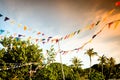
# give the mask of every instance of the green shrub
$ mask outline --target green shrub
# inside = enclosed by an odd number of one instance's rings
[[[88,78],[91,80],[105,80],[105,78],[101,73],[97,72],[92,72],[89,76]]]

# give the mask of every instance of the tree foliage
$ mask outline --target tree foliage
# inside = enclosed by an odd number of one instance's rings
[[[53,63],[55,60],[56,53],[54,48],[53,45],[52,45],[50,49],[51,50],[46,50],[47,52],[47,64]]]
[[[30,66],[29,65],[27,66],[24,64],[29,63],[37,62],[41,64],[42,64],[42,62],[43,56],[41,52],[42,52],[42,49],[37,49],[39,48],[38,45],[35,45],[31,43],[28,41],[23,41],[19,39],[19,40],[15,38],[9,37],[10,38],[5,37],[5,38],[0,41],[0,43],[5,47],[1,50],[0,51],[0,67],[2,70],[0,72],[1,79],[10,79],[10,80],[15,78],[22,79],[20,80],[28,79],[29,77]]]
[[[92,72],[89,77],[90,80],[105,80],[104,76],[100,73],[98,72]]]
[[[35,80],[62,80],[62,76],[61,65],[60,63],[52,63],[46,67],[42,68],[44,69],[39,69],[36,74]],[[75,78],[73,74],[73,72],[71,68],[65,65],[63,65],[63,67],[65,75],[65,79],[67,80],[71,80]]]

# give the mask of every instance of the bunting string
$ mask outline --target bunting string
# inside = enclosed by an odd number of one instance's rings
[[[86,29],[89,30],[91,30],[92,29],[103,21],[106,20],[106,19],[108,16],[109,15],[110,15],[116,10],[114,9],[112,10],[109,12],[108,11],[108,15],[107,16],[107,17],[102,18],[104,19],[98,21],[95,23],[90,24],[89,26],[85,27],[82,29],[80,29],[69,34],[64,36],[65,37],[58,38],[60,39],[55,39],[51,36],[47,36],[47,38],[33,38],[30,36],[29,35],[28,40],[32,39],[33,41],[33,39],[37,42],[42,42],[44,44],[50,42],[50,41],[53,42],[55,41],[57,43],[59,41],[64,40],[70,38],[71,38],[77,34],[77,35],[81,32]],[[18,40],[22,37],[25,37],[25,35],[21,34],[14,33],[13,35],[15,36],[16,40]],[[116,22],[114,29],[116,28],[119,23],[120,22],[113,21],[109,23],[108,24],[108,28],[110,28],[113,23]],[[11,18],[5,17],[4,20],[5,21],[11,20],[10,21],[11,24],[15,24],[15,21],[10,19]],[[45,36],[45,34],[39,31],[33,31],[33,33],[37,33],[35,34],[39,35],[42,34],[40,35]],[[31,30],[33,29],[26,27],[28,26],[24,26],[23,28],[25,32],[27,30]],[[102,28],[99,32],[92,36],[92,40],[93,39],[102,31]],[[5,31],[6,30],[0,29],[0,35],[4,33]],[[23,24],[18,24],[18,27],[21,27],[22,25]],[[1,15],[0,13],[0,17],[3,17],[2,13]],[[11,32],[7,31],[7,35],[8,34]],[[2,37],[1,35],[0,38]]]
[[[76,35],[77,35],[83,31],[86,30],[90,30],[94,28],[95,26],[99,25],[102,21],[106,20],[107,17],[112,14],[115,10],[116,9],[112,9],[112,10],[108,12],[107,16],[106,16],[101,20],[96,21],[98,22],[93,23],[88,26],[83,28],[84,29],[80,29],[69,34],[62,37],[58,39],[55,38],[54,40],[54,37],[50,36],[46,36],[43,32],[37,31],[34,30],[33,29],[28,27],[29,26],[24,26],[22,24],[18,24],[13,20],[8,17],[4,17],[4,21],[7,22],[5,21],[10,21],[11,24],[15,24],[15,23],[17,24],[18,26],[19,28],[23,26],[23,29],[25,32],[26,30],[31,31],[31,29],[33,33],[37,33],[35,34],[39,36],[40,35],[44,37],[45,38],[32,38],[32,36],[30,36],[26,39],[30,40],[34,40],[36,42],[42,42],[44,44],[50,42],[56,42],[57,44],[58,40],[60,41],[65,40],[69,38],[71,38]],[[26,36],[22,34],[18,34],[17,38],[18,37],[19,38],[24,37]],[[4,33],[3,29],[1,32],[0,30],[0,36],[3,32]],[[2,13],[1,15],[0,13],[0,17],[3,17]],[[17,34],[14,34],[15,37]],[[9,32],[8,33],[9,35]]]
[[[29,63],[23,63],[25,64],[21,63],[6,63],[6,66],[0,66],[0,71],[7,70],[14,69],[26,66],[33,65],[34,64],[35,65],[39,65],[41,63],[35,62],[31,62]],[[13,66],[10,66],[11,64]],[[8,64],[9,66],[7,66]],[[43,67],[42,65],[41,67]]]
[[[73,52],[74,51],[79,52],[80,49],[81,51],[84,47],[85,46],[89,43],[91,43],[94,38],[103,31],[105,27],[106,27],[110,28],[112,24],[115,24],[114,29],[117,27],[120,22],[120,20],[114,20],[116,21],[112,21],[106,24],[105,25],[105,26],[100,29],[97,33],[93,35],[91,39],[86,42],[80,47],[70,50],[64,51],[65,50],[60,50],[60,53],[65,54],[70,53],[68,52]]]
[[[0,13],[0,17],[4,17],[4,19],[3,21],[8,22],[9,20],[10,24],[14,25],[15,24],[19,25],[18,26],[18,28],[23,28],[24,31],[28,31],[26,30],[33,32],[31,33],[38,35],[36,36],[41,36],[45,38],[46,39],[40,38],[35,38],[37,39],[33,38],[31,37],[33,36],[29,36],[27,39],[31,40],[29,39],[34,40],[37,42],[39,41],[43,43],[44,43],[49,42],[52,37],[53,36],[46,36],[45,33],[38,31],[36,31],[29,27],[25,25],[24,27],[22,24],[17,24],[16,21],[13,20],[8,17],[5,17],[1,14]],[[27,37],[25,35],[21,34],[14,33],[13,36],[13,37],[17,37],[21,38],[22,37]],[[1,29],[0,32],[0,36],[6,31]],[[8,32],[7,30],[7,34],[10,34],[9,30]],[[32,30],[34,31],[31,31]],[[45,42],[45,41],[46,41],[47,42]]]

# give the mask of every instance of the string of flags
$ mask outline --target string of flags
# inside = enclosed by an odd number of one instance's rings
[[[31,62],[29,63],[24,63],[26,64],[19,63],[6,63],[7,65],[11,65],[12,64],[12,66],[4,66],[0,66],[1,67],[0,70],[0,71],[7,70],[14,69],[26,66],[33,65],[31,64],[37,65],[41,63],[35,62]]]
[[[85,30],[91,30],[96,26],[97,26],[107,19],[109,15],[110,16],[114,11],[115,13],[115,9],[113,9],[109,11],[105,17],[104,17],[100,20],[98,20],[98,21],[91,24],[87,26],[86,26],[82,29],[80,29],[67,35],[65,35],[65,36],[58,39],[52,39],[52,42],[56,42],[57,43],[59,41],[65,40],[66,39],[71,38],[76,35],[77,35],[81,32]]]
[[[21,26],[25,32],[26,30],[27,32],[27,30],[32,32],[33,33],[34,33],[38,36],[42,35],[40,36],[45,37],[45,39],[41,38],[37,39],[33,38],[30,36],[28,38],[29,40],[32,39],[36,41],[36,42],[41,41],[43,43],[50,42],[48,41],[53,37],[51,36],[46,36],[43,32],[32,30],[34,31],[30,31],[33,29],[29,27],[25,25],[26,26],[21,25],[23,24],[18,24],[18,28],[20,28]],[[1,14],[0,13],[0,17],[4,17],[3,22],[4,20],[5,22],[9,21],[12,25],[16,23],[17,24],[16,22],[8,17],[5,17]],[[17,38],[26,37],[25,35],[21,34],[14,33],[13,36],[14,37],[19,37]],[[0,31],[0,35],[4,33],[6,31],[8,35],[9,33],[10,35],[10,32],[5,30],[1,29]],[[47,42],[45,42],[45,41],[46,41]],[[22,26],[23,26],[23,27],[22,27]]]
[[[120,20],[115,20],[115,21],[112,21],[106,24],[105,25],[103,28],[100,29],[97,33],[92,36],[92,38],[83,44],[82,46],[71,50],[68,50],[68,51],[60,50],[60,53],[65,54],[69,53],[69,52],[73,52],[73,51],[79,52],[79,50],[83,49],[85,45],[86,46],[88,43],[91,43],[92,41],[97,35],[101,33],[105,27],[111,28],[111,26],[112,24],[115,24],[114,28],[117,28],[119,23],[120,23]],[[36,64],[40,64],[36,62],[31,62],[32,63],[20,64],[18,65],[18,62],[17,65],[15,65],[11,67],[9,66],[9,67],[3,67],[0,69],[1,72],[2,70],[16,69],[16,68],[19,68],[24,66],[32,65],[32,64],[35,64],[36,65]],[[11,63],[8,63],[8,64],[11,64]],[[111,24],[111,25],[110,24]],[[116,25],[117,24],[117,25]],[[21,36],[21,35],[20,35]],[[16,64],[16,63],[15,64]]]
[[[26,39],[31,40],[35,40],[35,42],[42,42],[44,44],[50,42],[54,43],[53,42],[57,43],[59,41],[65,40],[71,38],[76,35],[77,35],[84,30],[90,30],[94,28],[95,26],[99,25],[102,21],[102,20],[98,20],[97,22],[93,23],[88,26],[83,28],[84,29],[80,29],[69,34],[62,37],[58,39],[59,38],[55,38],[51,36],[47,36],[43,33],[42,32],[33,30],[32,32],[39,36],[40,35],[41,35],[45,38],[32,38],[32,36],[30,36]],[[14,36],[18,39],[19,38],[20,40],[21,37],[25,37],[25,35],[21,34],[14,33],[13,36]],[[4,21],[6,21],[10,20],[11,25],[12,24],[16,24],[14,23],[16,22],[8,17],[4,17]],[[108,16],[112,14],[115,10],[116,9],[111,9],[113,10],[109,11],[106,17],[103,18],[103,21],[105,20],[106,20],[107,16]],[[26,31],[27,30],[31,31],[33,29],[26,26],[23,26],[23,30]],[[6,31],[4,30],[0,30],[0,35]],[[22,27],[22,24],[18,24],[18,27]],[[0,17],[3,17],[2,13],[1,15],[0,13]],[[8,34],[11,32],[7,31],[7,35]],[[116,4],[119,4],[119,2],[116,2]]]
[[[75,52],[79,52],[80,49],[81,51],[84,47],[85,46],[90,43],[91,43],[94,38],[103,31],[104,28],[107,27],[110,29],[112,24],[115,24],[114,27],[115,30],[118,26],[120,22],[120,20],[114,20],[116,21],[112,21],[106,24],[105,25],[105,26],[100,29],[97,33],[93,35],[91,39],[86,42],[81,46],[77,48],[71,50],[63,51],[65,50],[60,50],[61,55],[62,54],[66,54],[70,52],[77,51]]]
[[[91,30],[92,29],[99,24],[101,24],[99,23],[103,20],[100,20],[95,23],[90,24],[89,26],[85,27],[82,29],[80,29],[65,36],[58,39],[59,38],[55,39],[52,37],[51,36],[47,37],[47,40],[46,38],[42,38],[40,39],[36,38],[35,41],[38,42],[39,40],[44,44],[50,41],[53,42],[54,40],[57,44],[58,41],[64,40],[70,38],[71,38],[75,35],[80,33],[81,31],[86,30]],[[91,37],[93,38],[91,39],[82,45],[81,47],[73,49],[74,50],[64,51],[60,51],[64,53],[70,52],[76,50],[77,50],[77,52],[81,49],[86,45],[92,41],[99,33],[101,33],[104,28],[101,29],[101,30]],[[18,41],[19,40],[20,40],[21,37],[25,37],[25,35],[21,34],[14,33],[14,36],[18,35],[17,36],[17,37],[14,38]],[[108,23],[108,28],[110,28],[113,23],[116,22],[114,29],[116,28],[119,23],[118,21],[113,21]],[[112,14],[114,11],[114,9],[109,12],[108,11],[108,15]],[[7,21],[11,19],[7,17],[6,17],[5,16],[4,21]],[[6,31],[2,29],[0,31],[0,35]],[[37,35],[43,34],[41,35],[44,36],[44,33],[38,32],[37,31]],[[24,26],[24,30],[27,30],[27,26]],[[15,23],[15,21],[10,21],[11,23]],[[0,18],[1,17],[4,15],[0,14]],[[107,17],[104,17],[106,18],[103,18],[104,21]],[[10,33],[8,30],[7,33]],[[30,39],[31,39],[31,37],[27,38]],[[21,25],[22,24],[18,25],[21,26]],[[36,32],[35,30],[34,33]],[[2,37],[1,35],[0,38]]]
[[[54,37],[50,36],[45,36],[45,34],[39,31],[34,31],[32,32],[37,34],[35,35],[39,35],[37,36],[41,35],[45,37],[46,38],[33,38],[30,36],[29,35],[28,40],[32,39],[33,40],[34,39],[37,43],[39,41],[43,43],[44,44],[50,42],[56,42],[57,44],[58,40],[59,39],[54,39]],[[59,41],[61,40],[65,40],[66,39],[71,38],[76,35],[77,35],[83,30],[91,30],[92,29],[100,23],[100,21],[95,22],[97,23],[93,23],[86,27],[84,28],[86,29],[82,28],[84,29],[80,29],[67,35],[65,35],[65,36],[60,38]],[[21,37],[25,37],[25,35],[21,34],[14,33],[13,36],[13,37],[17,37],[17,40],[19,38],[20,40]],[[14,23],[16,22],[7,17],[4,17],[4,21],[6,21],[10,20],[11,25],[12,24],[16,24]],[[23,29],[24,31],[28,30],[32,30],[33,29],[26,27],[28,26],[24,26]],[[6,31],[4,30],[0,30],[0,35],[4,33]],[[18,24],[18,27],[21,27],[22,25],[23,24]],[[7,31],[6,30],[7,34],[11,34],[9,33],[11,32]],[[0,17],[3,17],[2,13],[1,15],[0,13]]]
[[[100,20],[95,23],[90,24],[89,26],[85,27],[82,29],[80,29],[65,36],[58,39],[59,38],[55,39],[54,38],[50,36],[46,39],[44,38],[39,39],[37,38],[35,39],[37,43],[39,40],[44,44],[46,43],[50,41],[53,42],[54,40],[57,44],[58,41],[64,40],[70,38],[71,38],[75,35],[80,33],[81,31],[86,30],[90,30],[94,28],[96,26],[102,21]],[[91,39],[82,45],[81,47],[73,49],[74,50],[64,51],[63,50],[60,52],[66,53],[77,50],[77,52],[81,49],[86,45],[92,41],[98,34],[102,32],[103,29],[102,29],[94,35],[92,37],[92,39]],[[20,40],[21,37],[25,37],[25,35],[21,34],[14,33],[14,36],[18,35],[17,36],[17,37],[14,38],[18,41],[19,40]],[[108,24],[109,29],[113,23],[116,22],[114,29],[115,28],[116,28],[119,23],[120,22],[114,21],[113,21],[109,23]],[[6,17],[5,16],[4,21],[10,20],[10,18]],[[0,35],[6,31],[2,29],[0,31]],[[37,35],[42,34],[43,37],[44,35],[44,33],[38,32],[37,31]],[[109,15],[113,13],[114,9],[112,10],[108,13]],[[24,30],[28,29],[26,28],[28,27],[24,26]],[[2,16],[4,16],[0,14],[0,18]],[[11,23],[14,23],[12,20]],[[8,30],[7,33],[10,33]],[[104,19],[105,20],[107,17],[104,18]],[[31,39],[31,37],[28,38]],[[46,41],[47,39],[47,42]]]
[[[69,34],[64,36],[64,37],[59,38],[59,40],[60,41],[65,40],[69,38],[71,38],[76,35],[77,35],[84,30],[91,30],[92,29],[100,23],[100,20],[95,23],[90,24],[89,26],[85,27],[82,29],[80,29]],[[55,40],[51,40],[54,41],[58,42],[58,40],[54,39]]]

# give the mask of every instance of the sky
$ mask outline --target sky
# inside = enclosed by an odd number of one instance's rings
[[[102,28],[104,24],[110,21],[120,19],[120,7],[115,7],[115,2],[120,1],[118,0],[0,0],[0,13],[16,21],[16,23],[20,23],[27,26],[32,28],[32,30],[35,30],[43,32],[47,35],[50,36],[54,36],[58,37],[63,36],[70,33],[83,28],[89,24],[93,23],[107,15],[107,14],[110,10],[115,9],[114,13],[108,16],[107,20],[102,23],[101,24],[101,25],[95,27],[94,29],[82,32],[78,35],[74,36],[74,37],[60,42],[60,48],[63,50],[70,50],[79,47],[84,43],[89,40],[92,36]],[[83,66],[84,68],[89,67],[89,56],[84,54],[86,50],[90,48],[94,48],[94,52],[98,52],[98,55],[102,56],[103,54],[108,57],[112,57],[116,59],[116,63],[120,63],[120,34],[119,29],[120,31],[120,25],[115,29],[111,29],[105,28],[102,33],[97,36],[94,40],[77,53],[76,52],[72,52],[65,55],[62,55],[62,62],[65,64],[69,65],[71,64],[70,60],[74,57],[77,57],[83,61]],[[9,25],[11,24],[4,22],[1,18],[0,23],[1,21],[0,28],[3,29],[7,30],[13,33],[21,33],[29,36],[30,35],[34,36],[34,34],[30,33],[18,28],[17,25]],[[97,59],[99,58],[95,56],[92,60],[92,64],[98,63]],[[59,56],[59,52],[56,57],[56,62],[60,62]],[[44,48],[48,48],[48,45],[40,45],[40,47]],[[57,49],[57,46],[54,48]]]

